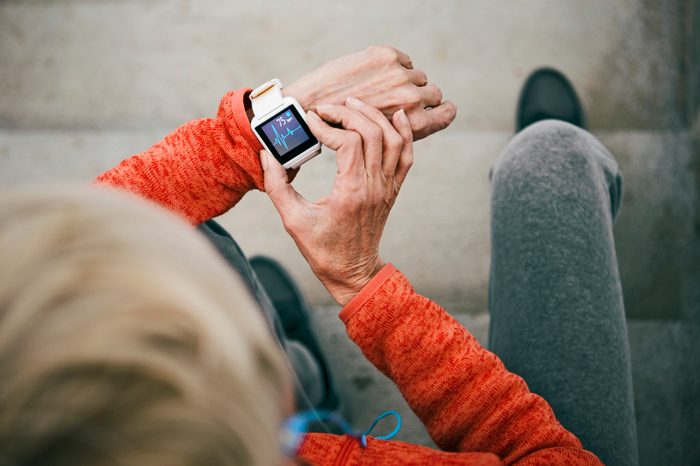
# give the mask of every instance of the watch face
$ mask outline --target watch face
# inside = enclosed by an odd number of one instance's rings
[[[265,144],[275,158],[282,164],[286,163],[305,151],[318,143],[317,139],[312,134],[303,118],[299,115],[298,111],[294,105],[289,105],[254,128],[256,131],[266,144]]]

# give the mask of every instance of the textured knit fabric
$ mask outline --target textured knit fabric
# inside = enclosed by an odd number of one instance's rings
[[[637,465],[638,461],[630,357],[621,287],[617,265],[612,227],[622,196],[621,178],[614,158],[589,132],[563,122],[550,120],[532,125],[514,137],[494,164],[492,179],[492,257],[490,288],[490,349],[500,356],[510,370],[522,376],[532,390],[546,399],[563,425],[577,435],[588,449],[595,453],[609,466]]]
[[[249,88],[228,93],[221,101],[217,118],[194,120],[182,126],[145,152],[125,160],[116,167],[97,177],[97,184],[106,184],[121,188],[158,203],[196,225],[224,213],[233,206],[251,189],[264,189],[263,174],[258,155],[262,147],[251,130],[244,104],[244,98]]]
[[[507,371],[498,357],[483,348],[471,334],[434,302],[416,293],[404,275],[389,264],[340,312],[350,337],[377,368],[394,381],[408,403],[427,428],[432,438],[441,449],[451,452],[491,452],[507,464],[599,464],[596,457],[582,449],[579,440],[559,424],[546,401],[529,391],[524,381],[516,375]],[[379,442],[381,446],[418,464],[450,464],[451,455],[398,442]],[[390,458],[381,459],[356,446],[352,449],[362,464],[392,464]],[[486,457],[465,457],[460,464],[482,464]],[[319,464],[334,464],[318,456],[307,455]],[[306,443],[301,453],[307,456]]]
[[[400,442],[369,439],[367,449],[362,449],[354,438],[326,434],[308,434],[299,455],[314,464],[464,464],[481,465],[502,464],[539,465],[566,464],[601,464],[595,456],[583,449],[578,439],[560,425],[546,401],[530,392],[521,377],[507,371],[499,359],[480,345],[472,335],[435,303],[415,293],[405,276],[388,264],[348,305],[341,314],[349,335],[373,364],[394,381],[442,451]],[[99,177],[97,182],[122,188],[158,203],[196,224],[228,210],[249,190],[262,187],[262,172],[257,156],[258,145],[248,125],[243,102],[244,90],[224,96],[217,119],[198,121],[185,125],[148,151],[134,156]]]

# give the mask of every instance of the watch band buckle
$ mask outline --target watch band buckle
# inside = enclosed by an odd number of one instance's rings
[[[259,86],[252,91],[250,95],[250,99],[252,104],[254,114],[259,117],[262,117],[281,104],[283,97],[282,90],[283,86],[280,80],[275,78]]]

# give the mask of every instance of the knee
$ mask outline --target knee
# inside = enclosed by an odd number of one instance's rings
[[[529,126],[514,136],[500,156],[494,167],[494,172],[515,169],[521,174],[533,171],[540,173],[564,162],[586,162],[591,156],[591,150],[585,150],[595,142],[594,137],[584,130],[568,123],[558,120],[544,120]]]
[[[492,179],[495,191],[505,184],[518,185],[533,188],[538,185],[566,190],[584,184],[606,186],[609,190],[614,212],[618,209],[621,192],[621,179],[616,161],[603,145],[592,135],[585,130],[560,120],[543,120],[526,128],[514,136],[494,164],[492,171]]]
[[[518,176],[536,175],[540,177],[552,175],[578,178],[592,175],[596,172],[602,172],[612,178],[618,177],[618,167],[613,157],[595,137],[585,130],[560,120],[544,120],[529,126],[514,136],[504,150],[494,165],[492,174],[495,178],[500,173],[517,172]]]
[[[522,146],[529,146],[533,149],[547,151],[554,147],[566,147],[573,148],[596,140],[590,133],[581,128],[561,120],[549,119],[539,121],[527,127],[515,135],[512,141]]]

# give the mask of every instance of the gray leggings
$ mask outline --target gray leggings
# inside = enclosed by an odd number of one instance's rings
[[[549,402],[561,423],[580,438],[585,448],[595,453],[608,466],[638,465],[637,444],[629,350],[623,302],[612,228],[622,197],[621,179],[615,159],[590,133],[563,122],[548,120],[532,125],[514,136],[494,165],[492,171],[492,253],[489,295],[490,321],[489,346],[503,361],[509,370],[522,376],[530,388]]]

